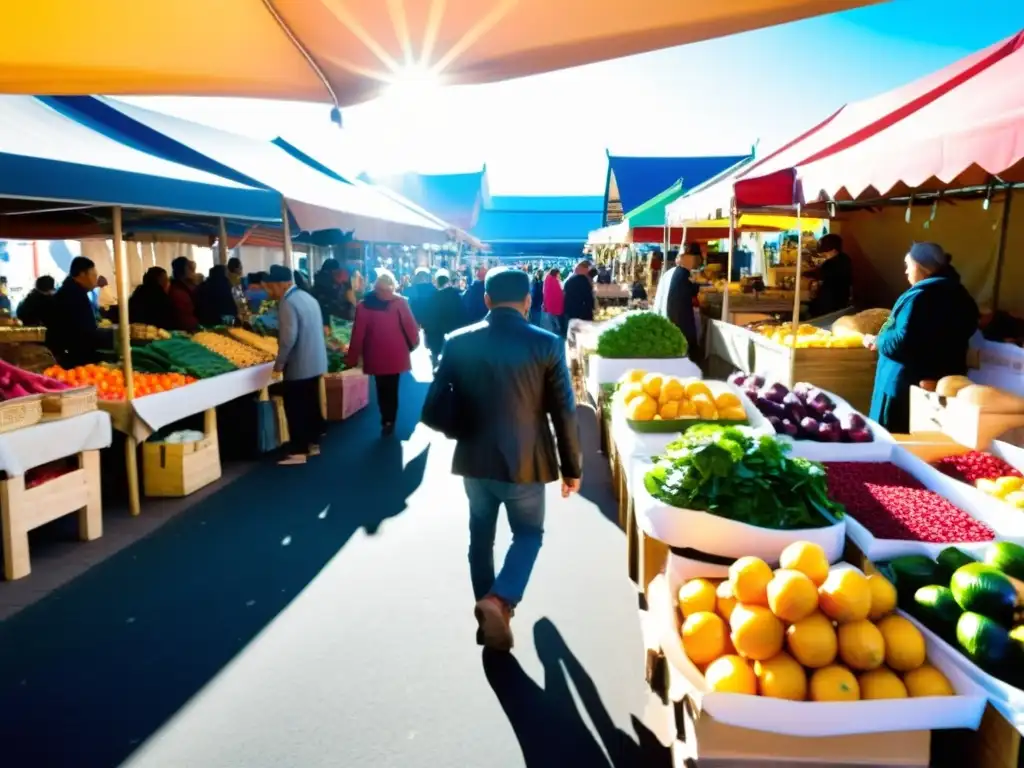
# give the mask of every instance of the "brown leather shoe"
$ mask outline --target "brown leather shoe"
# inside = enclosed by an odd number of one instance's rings
[[[489,595],[477,602],[474,612],[479,626],[479,636],[484,647],[500,651],[508,651],[512,649],[514,642],[513,635],[510,627],[511,609],[507,604],[495,595]]]

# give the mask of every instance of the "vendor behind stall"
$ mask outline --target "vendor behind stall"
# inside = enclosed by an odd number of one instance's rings
[[[56,286],[55,279],[47,274],[37,279],[34,288],[17,307],[17,318],[26,326],[46,326],[53,302]]]
[[[68,276],[54,296],[46,336],[46,343],[60,366],[66,369],[97,362],[101,359],[98,350],[109,340],[97,329],[97,321],[90,295],[97,285],[98,277],[95,264],[87,258],[79,256],[72,260]]]
[[[128,305],[130,322],[144,324],[167,330],[174,327],[174,307],[168,294],[170,282],[166,269],[155,266],[149,268],[145,274],[142,282],[133,292]]]
[[[838,234],[827,234],[820,239],[817,246],[817,255],[825,260],[817,268],[807,271],[806,276],[819,280],[817,292],[809,307],[811,318],[821,317],[850,307],[853,278],[852,262],[849,256],[843,252],[843,240]]]
[[[970,339],[977,329],[979,317],[978,307],[961,282],[959,274],[951,265],[951,257],[936,243],[915,243],[905,257],[906,275],[911,287],[900,296],[877,337],[865,336],[865,345],[878,351],[878,357],[870,417],[894,434],[909,432],[910,387],[924,380],[937,380],[945,376],[966,374],[966,358]]]
[[[172,270],[172,280],[169,290],[169,296],[174,307],[174,324],[172,330],[194,332],[198,329],[199,323],[196,314],[195,297],[197,280],[195,263],[187,257],[181,256],[174,259],[171,264]]]

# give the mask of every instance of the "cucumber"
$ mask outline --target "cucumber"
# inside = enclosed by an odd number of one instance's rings
[[[984,559],[984,563],[993,567],[1005,574],[1019,580],[1024,580],[1024,547],[1014,543],[1002,541],[1004,542],[995,542],[987,549]]]
[[[938,563],[924,555],[908,555],[893,559],[888,564],[887,570],[892,576],[892,580],[897,589],[900,604],[906,606],[912,605],[914,596],[918,589],[925,586],[948,584],[948,580],[940,577]]]
[[[914,596],[914,605],[910,612],[930,629],[934,631],[948,641],[952,641],[956,636],[956,627],[962,611],[949,588],[935,585],[930,585],[917,590]]]
[[[977,559],[969,555],[963,551],[955,547],[947,547],[940,552],[936,558],[940,570],[946,578],[944,580],[948,580],[956,570],[965,565],[977,562]]]
[[[990,619],[977,613],[965,612],[957,622],[956,631],[957,643],[966,656],[984,670],[997,676],[1004,674],[1013,656],[1012,642],[1006,629]]]
[[[950,590],[957,604],[966,611],[980,614],[1007,628],[1013,626],[1014,610],[1017,604],[1017,591],[1007,576],[991,566],[980,563],[973,563],[957,569],[950,582]]]

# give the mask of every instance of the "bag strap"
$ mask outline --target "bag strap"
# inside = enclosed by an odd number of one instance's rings
[[[399,327],[408,347],[411,352],[416,346],[409,337],[404,325],[402,321],[401,310],[397,303],[403,299],[395,299],[391,302],[396,308],[396,316]]]

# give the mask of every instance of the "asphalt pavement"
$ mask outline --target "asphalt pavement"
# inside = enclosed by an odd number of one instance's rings
[[[580,411],[586,453],[584,493],[564,501],[555,485],[549,487],[545,541],[529,590],[515,617],[516,647],[511,656],[484,654],[476,644],[466,553],[468,542],[467,506],[460,480],[450,473],[452,444],[416,423],[426,384],[410,376],[403,380],[397,437],[381,441],[374,406],[345,423],[332,425],[321,456],[302,467],[279,467],[268,461],[195,504],[192,508],[0,625],[0,737],[4,766],[31,768],[320,768],[472,768],[661,766],[667,758],[652,734],[661,722],[643,680],[644,660],[634,592],[625,575],[625,537],[611,519],[614,509],[592,411]],[[502,524],[499,547],[507,547],[508,529]]]

